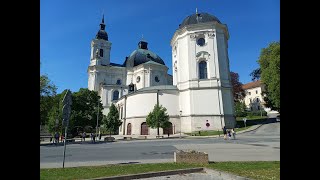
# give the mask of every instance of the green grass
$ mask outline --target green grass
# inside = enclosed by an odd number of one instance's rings
[[[81,179],[113,176],[120,175],[124,175],[141,173],[150,172],[170,170],[191,168],[198,167],[202,167],[211,168],[216,170],[228,172],[233,174],[258,180],[276,180],[280,179],[280,161],[272,162],[264,162],[258,161],[256,162],[225,162],[211,163],[207,165],[199,164],[186,164],[170,163],[148,164],[140,164],[118,165],[110,165],[102,166],[84,167],[68,168],[40,169],[40,179],[45,180],[58,180]]]
[[[247,120],[252,120],[261,119],[265,119],[269,117],[266,116],[261,116],[263,117],[259,116],[250,116],[252,117],[248,116],[247,117],[246,116]],[[245,117],[236,117],[236,120],[239,121],[243,121],[243,118]]]
[[[163,163],[157,164],[138,164],[116,165],[95,166],[89,167],[84,167],[66,168],[40,169],[40,179],[45,180],[66,180],[85,179],[101,177],[106,177],[120,175],[124,175],[141,173],[157,171],[161,171],[170,170],[190,168],[195,167],[195,165],[189,164],[185,164]]]
[[[256,162],[222,162],[210,164],[209,163],[208,167],[214,169],[227,172],[241,176],[250,178],[258,180],[280,180],[280,162],[278,161],[271,161],[262,162],[264,161],[260,161]]]

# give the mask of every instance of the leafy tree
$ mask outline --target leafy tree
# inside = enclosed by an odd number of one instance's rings
[[[245,92],[243,88],[242,90],[242,85],[243,85],[239,80],[239,74],[234,72],[230,72],[231,78],[231,83],[233,87],[233,94],[234,100],[235,102],[239,101],[245,97]]]
[[[237,101],[236,103],[235,101],[235,113],[236,117],[246,117],[247,115],[246,106],[244,102]]]
[[[259,80],[261,76],[261,70],[262,69],[258,68],[254,70],[250,73],[251,78],[252,76],[252,81]]]
[[[156,104],[154,107],[153,111],[149,113],[146,119],[146,124],[152,128],[157,128],[157,133],[159,136],[159,128],[165,128],[169,127],[170,123],[169,120],[169,116],[166,111],[167,109],[161,105]]]
[[[98,126],[101,125],[102,119],[103,119],[103,115],[102,113],[103,107],[101,102],[100,97],[96,91],[91,91],[86,88],[79,88],[81,89],[77,92],[72,93],[72,97],[71,114],[69,124],[69,129],[71,130],[77,126],[85,127],[86,126],[91,126],[94,130],[97,125],[97,118],[98,118]],[[98,117],[97,116],[98,112],[99,113]]]
[[[40,75],[40,124],[43,125],[47,124],[48,122],[48,114],[53,104],[53,98],[56,94],[56,90],[57,90],[56,86],[50,81],[47,75]]]
[[[104,116],[103,121],[105,126],[110,133],[110,138],[111,136],[111,132],[116,132],[119,127],[122,123],[120,119],[119,121],[119,113],[117,109],[113,103],[109,108],[109,112],[107,116]]]
[[[261,72],[261,82],[266,85],[265,86],[265,93],[266,95],[264,99],[267,103],[266,102],[266,106],[272,108],[270,109],[276,110],[280,112],[280,42],[271,42],[267,48],[262,48],[260,56],[258,62],[260,66]]]

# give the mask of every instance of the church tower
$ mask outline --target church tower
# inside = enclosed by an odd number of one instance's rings
[[[173,85],[176,85],[180,92],[179,99],[182,126],[186,128],[190,131],[204,130],[199,128],[205,124],[212,129],[220,129],[224,126],[229,127],[234,127],[235,123],[232,88],[230,76],[228,52],[228,43],[229,35],[227,26],[221,23],[218,18],[207,13],[199,13],[197,12],[185,18],[176,31],[171,41],[172,53]]]
[[[96,35],[95,40],[94,38],[91,42],[91,49],[90,64],[88,70],[89,79],[88,82],[88,89],[98,91],[99,89],[99,84],[103,82],[104,80],[102,79],[103,73],[103,66],[106,66],[110,64],[110,57],[111,45],[112,43],[108,41],[108,35],[106,31],[105,30],[104,16],[103,15],[102,21],[100,25],[100,29]]]

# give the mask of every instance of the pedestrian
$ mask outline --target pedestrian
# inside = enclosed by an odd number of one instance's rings
[[[59,138],[60,136],[58,132],[55,132],[55,142],[56,144],[59,143]]]
[[[227,130],[225,126],[223,128],[224,140],[228,139],[227,138]]]
[[[99,131],[99,142],[101,139],[101,133]]]
[[[93,144],[94,142],[95,144],[95,140],[96,136],[95,133],[92,133]]]
[[[64,142],[64,137],[65,136],[61,135],[61,142]]]
[[[235,138],[236,133],[233,127],[231,131],[233,138],[234,139],[236,139],[236,136]]]
[[[86,134],[86,132],[83,132],[82,137],[84,142],[85,142]]]
[[[230,141],[231,137],[231,133],[230,129],[226,132],[228,132],[228,138]]]

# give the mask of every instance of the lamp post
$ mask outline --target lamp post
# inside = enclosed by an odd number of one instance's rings
[[[181,126],[182,122],[181,118],[182,114],[182,110],[181,109],[179,113],[180,119],[180,139],[181,137]]]
[[[97,113],[97,117],[96,130],[96,135],[98,135],[98,125],[99,111],[99,100],[98,98],[98,105],[97,103],[98,107],[97,111],[98,109]]]

